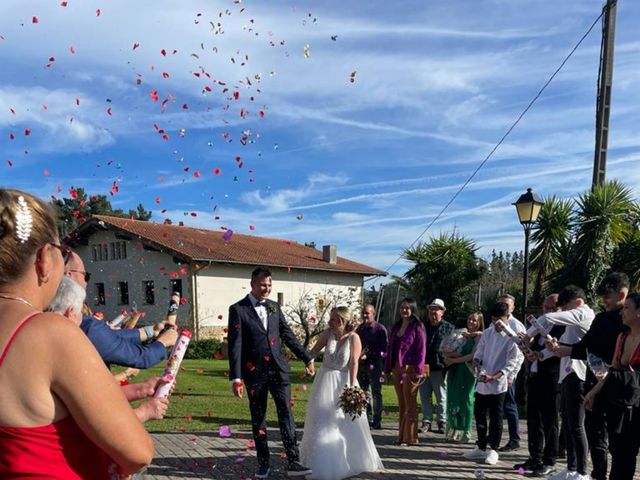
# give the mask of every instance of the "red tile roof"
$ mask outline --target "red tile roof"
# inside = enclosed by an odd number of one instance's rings
[[[214,262],[283,267],[362,274],[366,276],[387,275],[384,271],[340,257],[335,265],[324,261],[322,252],[294,241],[234,233],[229,242],[223,239],[224,232],[189,227],[173,224],[169,225],[109,216],[95,215],[68,237],[77,240],[90,235],[97,229],[110,226],[124,233],[138,237],[144,243],[151,244],[163,250],[169,250],[192,261],[210,261]]]

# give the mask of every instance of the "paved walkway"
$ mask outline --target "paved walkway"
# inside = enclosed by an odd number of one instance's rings
[[[524,478],[513,470],[512,466],[527,459],[526,431],[523,436],[521,449],[502,454],[496,466],[482,465],[462,459],[461,454],[474,446],[445,442],[443,435],[431,433],[422,436],[420,445],[412,447],[393,446],[397,430],[388,424],[385,429],[373,432],[374,440],[385,467],[385,473],[364,474],[352,478],[365,479],[407,479],[450,480],[483,478],[487,480],[518,479]],[[153,434],[157,448],[156,458],[143,477],[149,480],[197,479],[252,479],[256,467],[255,452],[249,431],[233,432],[232,438],[220,438],[218,432],[178,433]],[[285,460],[282,446],[278,439],[277,429],[270,428],[268,432],[270,440],[272,472],[270,478],[277,479],[286,478]],[[640,475],[636,475],[636,479],[640,480]]]

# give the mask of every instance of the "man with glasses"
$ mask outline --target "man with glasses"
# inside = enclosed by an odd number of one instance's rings
[[[176,329],[169,329],[158,334],[162,329],[164,322],[158,324],[137,329],[123,330],[113,330],[104,322],[99,320],[92,316],[84,315],[80,326],[107,365],[114,364],[128,367],[143,368],[149,368],[167,358],[167,348],[172,347],[177,340],[178,335]],[[54,245],[60,248],[65,259],[65,275],[73,280],[86,290],[90,274],[85,269],[84,263],[78,254],[70,250],[66,253],[64,246]],[[157,335],[156,341],[148,343],[142,343],[153,338]]]

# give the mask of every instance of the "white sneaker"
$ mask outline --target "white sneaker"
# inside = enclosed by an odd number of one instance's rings
[[[546,480],[565,480],[569,478],[569,474],[570,472],[565,468],[561,470],[548,476]]]
[[[486,458],[484,459],[484,463],[486,464],[493,465],[497,464],[499,459],[499,455],[498,452],[492,449],[489,449]]]
[[[592,480],[591,476],[587,474],[580,474],[577,472],[568,472],[570,473],[566,476],[567,480]]]
[[[483,450],[478,447],[474,448],[474,449],[464,453],[463,456],[465,459],[472,460],[476,460],[483,461],[487,458],[488,452],[485,450]]]

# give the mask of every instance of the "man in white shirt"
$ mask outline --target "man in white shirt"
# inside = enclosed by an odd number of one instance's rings
[[[587,462],[588,444],[584,426],[585,413],[584,404],[583,387],[586,376],[587,366],[585,361],[563,357],[560,362],[559,382],[561,386],[561,415],[566,437],[567,468],[547,478],[551,480],[569,479],[574,480],[586,480],[590,478],[587,474]],[[562,345],[572,345],[578,343],[589,329],[596,313],[585,303],[585,293],[581,288],[574,285],[570,285],[563,288],[558,297],[558,304],[563,310],[559,312],[547,313],[537,319],[537,325],[532,326],[527,332],[524,340],[529,340],[541,330],[549,332],[554,325],[565,325],[565,331],[558,341]],[[546,348],[538,353],[538,359],[543,361],[554,355]]]
[[[520,368],[518,368],[507,380],[508,384],[508,388],[505,396],[504,415],[507,421],[509,436],[508,442],[498,450],[501,452],[511,451],[519,449],[520,445],[519,424],[519,418],[518,409],[516,401],[516,381]],[[515,297],[509,294],[504,294],[497,298],[497,303],[506,303],[509,307],[509,315],[508,324],[514,332],[519,333],[524,332],[526,329],[522,323],[512,315],[515,309]],[[519,350],[519,355],[522,355],[520,361],[521,366],[524,359],[523,354]]]
[[[491,311],[492,325],[486,329],[478,343],[473,361],[475,367],[479,372],[475,398],[474,414],[476,422],[477,438],[477,448],[462,455],[467,459],[474,460],[493,465],[499,460],[498,451],[502,435],[504,400],[508,387],[508,378],[513,377],[520,367],[523,357],[514,341],[503,332],[498,321],[508,324],[509,314],[509,306],[504,303],[496,303]],[[487,414],[489,414],[489,424],[487,427]]]

